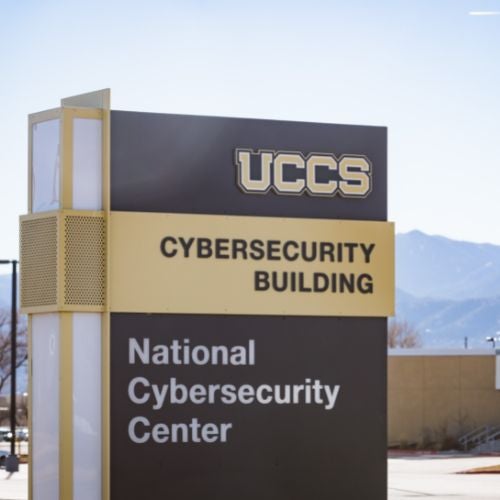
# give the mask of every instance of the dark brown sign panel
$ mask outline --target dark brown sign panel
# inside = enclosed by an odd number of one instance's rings
[[[387,217],[386,141],[388,132],[385,128],[247,119],[184,116],[113,111],[111,115],[111,209],[125,211],[243,215],[385,221]],[[314,153],[330,153],[339,159],[344,156],[365,156],[372,166],[372,183],[369,195],[363,198],[344,197],[339,191],[335,196],[312,196],[306,192],[299,194],[276,194],[273,188],[266,194],[247,194],[238,186],[236,151],[240,148],[256,151],[296,151],[307,157]],[[291,181],[306,177],[306,168],[284,167],[284,176]],[[317,169],[322,181],[339,179],[339,171],[333,171],[325,165]],[[251,161],[258,175],[260,156]]]
[[[372,318],[261,315],[142,314],[133,311],[111,314],[111,500],[155,498],[234,500],[349,499],[386,499],[386,318]],[[112,211],[122,211],[369,220],[386,221],[386,130],[381,128],[116,112],[112,112],[111,173]],[[297,294],[312,294],[304,287],[297,287]],[[178,284],[184,287],[196,285],[196,281]]]

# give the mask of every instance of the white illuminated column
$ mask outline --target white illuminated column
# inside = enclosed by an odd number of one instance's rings
[[[103,349],[107,315],[105,304],[93,311],[91,307],[61,307],[61,296],[59,290],[53,294],[57,301],[42,296],[40,304],[30,302],[21,307],[29,314],[31,370],[30,377],[30,461],[29,500],[106,500],[107,493],[103,493],[103,475],[107,475],[107,468],[102,465],[106,446],[103,442]],[[30,116],[30,147],[29,216],[55,220],[65,211],[92,211],[104,214],[109,205],[106,201],[106,144],[109,124],[109,90],[61,100],[62,107]],[[56,232],[57,248],[62,244],[59,226]],[[21,264],[21,272],[32,272],[32,261],[23,269]],[[59,249],[55,258],[60,259]]]
[[[41,500],[59,498],[59,354],[60,332],[59,314],[55,313],[35,314],[31,320],[32,347],[31,352],[32,373],[31,396],[32,401],[31,412],[32,427],[30,431],[30,436],[33,498]]]

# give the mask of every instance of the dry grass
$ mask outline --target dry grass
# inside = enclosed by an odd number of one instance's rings
[[[472,469],[462,472],[465,474],[500,474],[500,465],[493,465],[495,466],[481,467]]]

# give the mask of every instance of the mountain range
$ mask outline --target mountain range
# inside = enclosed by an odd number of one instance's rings
[[[396,236],[396,311],[398,319],[407,321],[419,331],[424,347],[448,347],[461,348],[466,344],[472,348],[487,348],[489,344],[485,341],[486,337],[495,336],[500,330],[500,246],[452,240],[441,236],[431,236],[418,231],[414,231]]]
[[[439,236],[430,236],[418,230],[396,235],[396,319],[409,322],[419,333],[424,347],[444,347],[463,348],[466,342],[469,348],[487,348],[489,344],[484,339],[500,332],[500,246],[458,241]],[[11,280],[9,275],[0,275],[0,308],[10,308]]]
[[[430,236],[418,231],[413,231],[405,234],[398,234],[396,242],[396,282],[398,288],[418,298],[431,297],[437,299],[449,299],[454,300],[490,298],[500,295],[500,246],[488,244],[478,244],[453,240],[440,236]]]

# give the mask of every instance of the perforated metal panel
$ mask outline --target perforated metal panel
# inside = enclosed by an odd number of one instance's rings
[[[21,272],[20,276],[21,286],[20,300],[22,308],[57,305],[57,281],[58,277],[57,270],[58,255],[57,248],[57,234],[58,230],[57,215],[48,217],[21,221],[21,236],[20,240],[21,254]]]
[[[65,245],[64,280],[64,304],[69,305],[104,306],[105,302],[105,265],[106,261],[105,250],[105,223],[103,218],[90,216],[75,216],[69,215],[64,218],[65,229],[64,233]]]
[[[86,212],[63,211],[45,216],[24,216],[21,221],[21,306],[24,312],[30,313],[41,308],[45,311],[77,311],[102,310],[106,303],[106,226],[104,216],[98,212]]]

